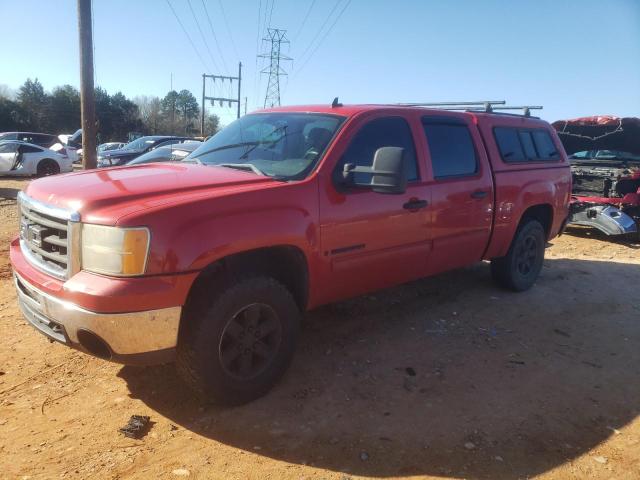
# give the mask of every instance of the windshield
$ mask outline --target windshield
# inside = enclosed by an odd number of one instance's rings
[[[192,153],[186,160],[196,160],[207,165],[216,165],[239,169],[287,180],[304,178],[318,162],[335,133],[344,120],[344,117],[327,114],[277,112],[253,114],[238,119],[222,130]]]
[[[156,143],[160,139],[155,139],[151,137],[141,137],[129,143],[122,148],[125,150],[142,150]]]
[[[113,150],[121,148],[124,145],[120,143],[106,143],[108,144],[103,144],[98,147],[98,152],[101,152]]]

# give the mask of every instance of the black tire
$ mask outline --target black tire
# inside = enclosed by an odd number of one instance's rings
[[[60,168],[57,162],[51,159],[43,159],[38,163],[37,168],[37,176],[41,177],[53,175],[60,173]]]
[[[543,265],[546,239],[544,228],[539,221],[532,219],[527,219],[519,226],[506,256],[491,260],[491,271],[493,279],[502,287],[519,292],[527,290],[534,284],[538,277]]]
[[[281,283],[270,277],[257,276],[240,279],[228,285],[214,296],[195,298],[192,307],[186,306],[177,352],[177,369],[182,378],[203,400],[213,403],[228,405],[237,405],[249,402],[267,393],[283,375],[290,363],[294,352],[300,321],[300,312],[292,295]]]

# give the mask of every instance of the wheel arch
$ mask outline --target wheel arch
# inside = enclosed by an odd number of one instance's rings
[[[222,288],[224,284],[247,275],[256,274],[262,274],[272,277],[284,285],[292,294],[300,310],[305,311],[308,302],[309,290],[309,269],[307,259],[303,251],[299,247],[291,245],[276,245],[235,253],[216,260],[205,267],[198,275],[191,286],[186,301],[187,306],[194,304],[200,296]]]
[[[530,219],[538,220],[545,230],[546,239],[549,239],[554,218],[554,214],[552,205],[548,203],[542,203],[535,205],[529,206],[522,214],[518,224],[518,228]]]

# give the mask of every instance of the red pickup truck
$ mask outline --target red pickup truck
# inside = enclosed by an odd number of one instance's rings
[[[87,171],[35,180],[19,197],[20,234],[9,247],[19,304],[28,321],[51,339],[103,358],[131,365],[175,361],[183,377],[197,391],[216,403],[243,403],[264,394],[277,381],[291,361],[302,312],[328,303],[489,259],[496,282],[517,292],[530,288],[540,274],[546,242],[561,232],[567,217],[571,190],[569,161],[555,132],[545,121],[526,116],[379,105],[334,105],[277,108],[248,115],[227,126],[183,161]]]

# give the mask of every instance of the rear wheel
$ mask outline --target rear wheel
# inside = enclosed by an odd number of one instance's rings
[[[508,252],[504,257],[496,258],[491,261],[491,270],[494,280],[503,287],[516,291],[523,291],[529,289],[536,281],[543,266],[545,246],[545,232],[540,222],[534,219],[529,219],[519,226]]]
[[[299,324],[300,313],[292,294],[281,284],[271,277],[250,277],[236,281],[213,297],[194,299],[193,307],[186,306],[184,323],[178,344],[177,368],[184,380],[204,399],[219,404],[242,404],[264,395],[277,382],[287,369],[293,355]]]
[[[44,159],[38,163],[37,168],[37,176],[40,177],[54,175],[60,173],[60,169],[58,163],[51,159]]]

